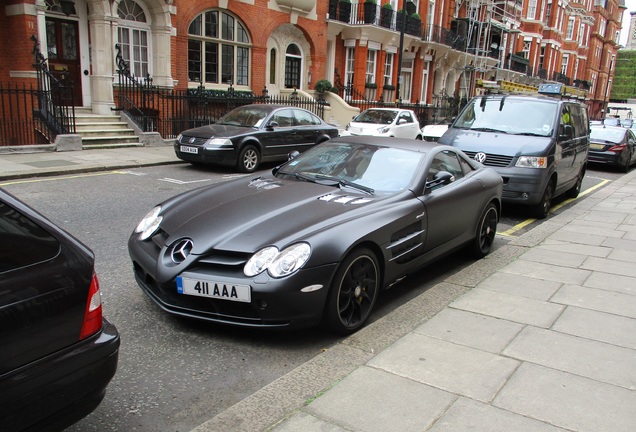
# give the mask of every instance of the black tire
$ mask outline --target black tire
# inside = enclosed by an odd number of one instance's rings
[[[486,208],[480,217],[477,228],[476,235],[471,247],[472,255],[477,259],[483,258],[490,252],[495,239],[497,225],[499,218],[497,206],[491,202]]]
[[[537,219],[545,219],[549,213],[551,207],[551,203],[554,195],[555,188],[554,181],[550,180],[547,185],[543,195],[540,202],[532,208],[532,212],[533,216]]]
[[[253,172],[257,169],[260,164],[260,155],[257,149],[252,145],[246,145],[241,151],[238,158],[237,165],[237,169],[241,172],[249,173]]]
[[[621,167],[621,171],[625,173],[628,173],[630,170],[630,164],[632,155],[630,154],[628,154],[625,164]]]
[[[577,178],[577,180],[574,186],[565,193],[565,196],[572,199],[577,198],[580,192],[582,185],[583,179],[585,175],[585,167],[582,167]]]
[[[350,334],[362,327],[370,315],[375,303],[380,287],[380,276],[379,265],[376,257],[369,249],[361,248],[348,255],[339,267],[328,295],[324,317],[324,324],[330,331],[343,335]]]

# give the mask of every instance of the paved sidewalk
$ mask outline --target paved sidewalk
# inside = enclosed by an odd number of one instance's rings
[[[172,163],[184,163],[175,156],[172,145],[152,147],[129,147],[113,149],[102,149],[58,152],[54,151],[46,151],[22,153],[15,152],[11,153],[0,152],[0,180],[16,179],[37,176],[47,176],[71,174],[107,170],[129,168],[152,165],[162,165]]]
[[[401,431],[482,431],[486,432],[565,431],[636,431],[636,169],[472,265],[336,345],[196,428],[194,432],[221,431]],[[170,146],[21,154],[0,154],[0,180],[48,175],[57,175],[179,162]]]
[[[505,432],[546,431],[636,432],[636,169],[486,257],[331,348],[196,428],[194,432],[247,431],[303,432],[320,431],[462,431]]]

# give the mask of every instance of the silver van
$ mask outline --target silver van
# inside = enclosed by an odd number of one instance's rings
[[[538,95],[489,94],[473,98],[463,109],[447,131],[439,139],[440,144],[451,145],[460,149],[470,157],[484,165],[492,167],[502,176],[504,183],[503,202],[527,205],[533,217],[544,219],[549,212],[553,198],[562,194],[572,198],[578,196],[586,170],[589,144],[589,121],[587,107],[578,101]]]

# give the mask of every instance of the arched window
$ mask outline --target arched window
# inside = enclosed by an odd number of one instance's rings
[[[119,17],[118,38],[121,49],[122,57],[128,62],[132,76],[143,78],[150,74],[149,61],[149,43],[150,27],[147,21],[145,13],[141,6],[133,0],[123,0],[119,3],[117,12]]]
[[[198,15],[191,23],[188,30],[188,77],[190,82],[199,82],[215,84],[232,84],[248,86],[251,44],[245,26],[231,14],[217,10],[212,10]]]

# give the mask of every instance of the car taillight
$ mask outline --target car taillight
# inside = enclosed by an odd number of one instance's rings
[[[618,145],[612,146],[612,147],[608,149],[608,151],[615,152],[621,152],[626,148],[626,144],[621,144],[623,145]]]
[[[98,279],[96,274],[93,274],[86,305],[84,318],[80,336],[80,340],[84,339],[98,332],[102,327],[102,315],[101,292],[100,292]]]

